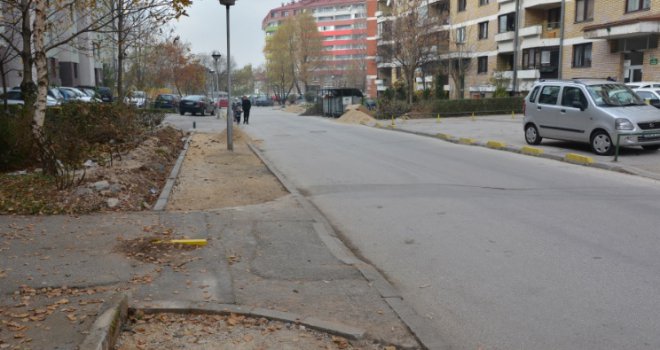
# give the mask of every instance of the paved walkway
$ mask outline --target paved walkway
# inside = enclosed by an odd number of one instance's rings
[[[455,138],[471,138],[484,145],[489,141],[500,141],[513,148],[519,149],[524,146],[528,146],[524,139],[522,120],[522,114],[512,115],[501,115],[451,118],[406,120],[395,119],[396,129],[410,131],[428,135],[447,134]],[[598,164],[612,168],[620,167],[631,173],[660,180],[660,151],[647,151],[638,147],[630,148],[622,148],[618,161],[614,162],[614,156],[598,156],[591,152],[588,145],[570,142],[550,140],[544,139],[540,145],[534,146],[543,150],[544,154],[563,159],[566,154],[572,153],[592,158]],[[385,127],[392,122],[381,122]]]

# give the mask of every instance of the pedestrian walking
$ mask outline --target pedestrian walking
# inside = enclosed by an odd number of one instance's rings
[[[243,124],[249,124],[249,119],[251,106],[251,102],[246,96],[242,96],[242,107],[244,116],[243,117]]]
[[[234,121],[238,124],[240,124],[242,109],[242,105],[240,101],[237,101],[232,103],[232,107],[234,116]]]

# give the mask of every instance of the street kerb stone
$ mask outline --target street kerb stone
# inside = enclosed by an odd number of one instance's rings
[[[189,144],[192,138],[193,132],[188,137],[184,143],[184,146],[175,164],[157,201],[153,208],[154,211],[161,211],[165,209],[168,200],[182,166],[187,152],[189,148]]]
[[[97,319],[94,323],[88,335],[79,347],[80,350],[110,350],[114,349],[115,344],[121,332],[122,326],[126,321],[128,316],[128,296],[122,293],[117,295],[110,300],[106,309]]]
[[[140,311],[146,314],[171,313],[188,314],[214,314],[223,315],[236,314],[258,318],[264,318],[277,321],[292,323],[305,326],[312,329],[354,340],[360,340],[364,338],[366,331],[362,329],[337,322],[325,320],[315,317],[307,317],[294,313],[262,308],[252,308],[238,305],[222,304],[217,304],[201,305],[201,303],[175,302],[167,301],[155,301],[153,302],[137,304],[130,309],[133,311]]]

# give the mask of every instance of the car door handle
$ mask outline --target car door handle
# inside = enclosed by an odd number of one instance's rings
[[[561,109],[562,114],[563,113],[566,113],[566,110],[565,109]]]
[[[541,110],[542,108],[539,106],[537,106],[537,110]]]

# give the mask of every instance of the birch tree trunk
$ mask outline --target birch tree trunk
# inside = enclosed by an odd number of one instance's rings
[[[44,45],[47,14],[46,15],[47,5],[47,1],[37,1],[35,8],[34,30],[33,34],[35,54],[34,61],[37,74],[37,96],[33,120],[33,125],[35,136],[40,135],[44,124],[46,111],[47,96],[48,80],[47,59]]]

